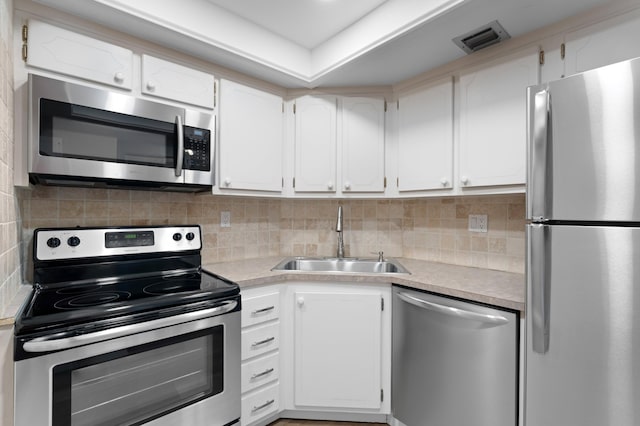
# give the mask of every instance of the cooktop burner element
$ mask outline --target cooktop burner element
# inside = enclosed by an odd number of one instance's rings
[[[54,307],[58,309],[80,309],[92,306],[96,306],[121,300],[128,299],[131,295],[131,293],[122,291],[107,291],[105,292],[100,292],[86,293],[64,299],[54,303]]]
[[[16,333],[54,327],[67,327],[115,317],[137,316],[145,312],[173,311],[174,307],[190,305],[237,296],[240,292],[237,284],[201,269],[201,242],[199,225],[186,227],[37,229],[34,234],[34,290],[31,298],[16,323]],[[60,240],[62,245],[48,244],[52,239]],[[124,243],[114,246],[111,242],[115,239]],[[191,239],[175,236],[191,234]]]

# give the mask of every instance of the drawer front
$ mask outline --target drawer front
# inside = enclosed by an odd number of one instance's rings
[[[242,327],[245,327],[279,318],[279,294],[278,292],[254,297],[242,298],[242,313],[241,315]]]
[[[241,421],[242,426],[250,424],[260,419],[268,416],[277,413],[279,409],[279,387],[277,383],[251,395],[242,398],[241,404],[242,408]]]
[[[276,323],[258,327],[248,330],[242,332],[242,360],[248,359],[255,356],[277,349],[279,346],[279,322]]]
[[[260,358],[249,362],[243,365],[241,373],[242,380],[241,385],[241,389],[243,393],[251,390],[257,387],[268,383],[278,379],[279,375],[279,353],[275,353],[264,358]]]

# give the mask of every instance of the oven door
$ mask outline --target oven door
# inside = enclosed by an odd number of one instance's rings
[[[159,182],[173,185],[186,184],[213,185],[211,133],[214,124],[212,115],[137,98],[116,92],[92,88],[35,75],[29,75],[30,103],[30,142],[29,171],[34,178],[73,177],[78,180]]]
[[[48,425],[52,426],[173,425],[201,425],[220,426],[238,423],[240,414],[240,312],[236,310],[225,314],[191,320],[205,314],[199,311],[106,330],[74,337],[47,336],[21,342],[24,351],[36,355],[15,362],[15,426]],[[235,309],[236,301],[228,302],[225,309]],[[105,331],[111,336],[122,336],[103,340]],[[62,350],[63,345],[73,346]],[[47,351],[41,356],[39,350]]]

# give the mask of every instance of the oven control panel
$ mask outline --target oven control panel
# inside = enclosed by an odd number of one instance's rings
[[[34,252],[36,260],[55,260],[136,254],[178,252],[196,250],[200,250],[202,246],[201,235],[201,229],[197,224],[188,226],[169,226],[142,228],[136,227],[108,228],[60,228],[36,229],[34,233]]]

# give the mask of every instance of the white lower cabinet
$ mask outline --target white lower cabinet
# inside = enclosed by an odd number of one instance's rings
[[[243,395],[241,403],[242,408],[241,421],[241,425],[248,425],[256,423],[260,420],[264,419],[275,414],[279,411],[279,386],[277,382],[274,384],[247,395]]]
[[[241,426],[264,424],[280,411],[280,388],[279,384],[280,364],[279,346],[280,342],[280,291],[278,285],[242,290],[242,309],[241,356],[242,360],[241,369]]]
[[[284,324],[283,340],[290,342],[283,351],[287,373],[283,372],[284,395],[283,408],[293,410],[315,412],[385,414],[390,413],[390,328],[391,324],[390,285],[364,284],[345,284],[298,283],[289,285],[284,293],[285,302],[283,306],[284,315],[293,319],[293,324]]]

